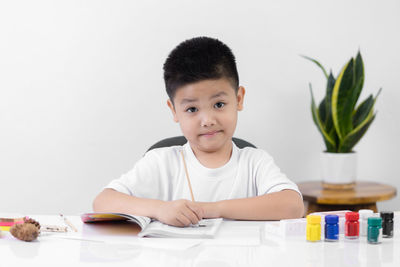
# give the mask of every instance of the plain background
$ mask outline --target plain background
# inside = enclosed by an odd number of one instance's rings
[[[268,151],[281,169],[295,182],[319,179],[319,157],[324,148],[323,141],[311,118],[308,83],[312,82],[317,100],[322,99],[325,89],[325,78],[317,67],[299,56],[301,54],[316,58],[328,69],[332,69],[336,76],[344,64],[360,50],[364,59],[366,76],[362,99],[384,88],[376,104],[377,118],[357,147],[359,179],[386,183],[400,188],[399,166],[400,130],[399,120],[400,76],[400,1],[351,1],[347,0],[325,1],[294,0],[268,1],[101,1],[0,1],[0,212],[39,214],[58,213],[75,214],[91,211],[92,200],[108,182],[130,170],[134,164],[153,143],[166,137],[180,135],[179,125],[174,123],[166,104],[167,97],[162,77],[162,66],[169,52],[182,41],[197,36],[216,37],[231,47],[236,56],[241,85],[247,89],[243,111],[239,115],[239,121],[235,136],[243,138]],[[379,204],[380,209],[400,210],[400,199],[396,198]]]

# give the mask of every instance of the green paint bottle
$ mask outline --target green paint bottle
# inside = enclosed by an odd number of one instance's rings
[[[373,244],[377,244],[381,243],[382,222],[382,218],[378,217],[369,217],[368,220],[368,230],[367,237],[368,243]]]

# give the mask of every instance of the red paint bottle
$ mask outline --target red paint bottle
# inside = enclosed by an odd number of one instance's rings
[[[345,225],[345,237],[348,239],[358,239],[359,237],[359,214],[356,212],[347,212],[345,215],[346,220]]]

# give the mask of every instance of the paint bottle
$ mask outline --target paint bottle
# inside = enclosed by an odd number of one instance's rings
[[[382,229],[381,231],[382,225],[382,218],[378,217],[369,217],[368,220],[368,232],[367,237],[368,243],[375,244],[381,243],[381,235]]]
[[[346,220],[345,225],[345,237],[348,239],[358,239],[359,237],[359,214],[356,212],[347,212],[345,215]]]
[[[307,217],[306,236],[307,241],[313,242],[320,241],[321,239],[321,216],[317,215],[308,215]]]
[[[387,238],[392,238],[393,236],[393,217],[394,213],[393,212],[389,212],[385,211],[387,212],[380,212],[380,215],[382,219],[382,237]]]
[[[358,211],[360,219],[359,218],[360,230],[360,236],[367,236],[368,224],[368,218],[372,216],[373,216],[373,211],[369,209],[362,209]]]
[[[336,215],[326,215],[325,218],[325,229],[324,227],[325,233],[325,241],[329,241],[334,242],[339,240],[339,223],[338,225],[339,217]]]

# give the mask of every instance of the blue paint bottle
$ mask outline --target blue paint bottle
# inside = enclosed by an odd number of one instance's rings
[[[338,223],[339,219],[337,215],[326,215],[325,218],[325,241],[327,241],[334,242],[339,240],[339,225]]]

